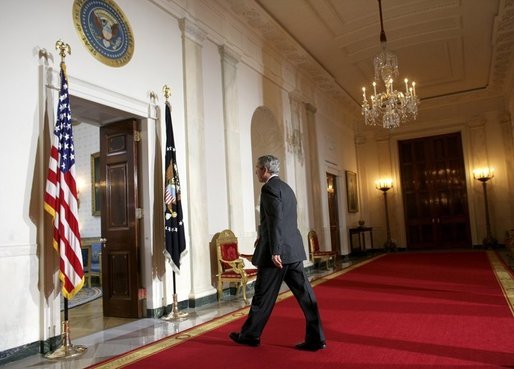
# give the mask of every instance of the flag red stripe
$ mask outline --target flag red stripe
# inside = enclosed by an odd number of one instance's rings
[[[58,252],[60,258],[59,262],[60,270],[59,277],[62,283],[62,292],[65,297],[71,299],[82,287],[84,283],[84,276],[78,217],[77,185],[75,179],[75,156],[71,120],[71,110],[69,106],[68,88],[64,68],[61,68],[61,86],[58,105],[57,120],[54,131],[54,140],[50,154],[49,165],[45,195],[44,194],[45,210],[53,216],[53,245]]]

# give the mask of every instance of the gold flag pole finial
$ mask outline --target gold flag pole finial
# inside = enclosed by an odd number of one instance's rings
[[[71,55],[71,49],[70,45],[65,43],[60,38],[56,43],[55,47],[57,51],[58,50],[61,57],[61,63],[64,63],[64,60],[67,54]]]
[[[168,85],[164,85],[162,89],[164,96],[166,100],[167,102],[168,100],[171,95],[171,89]]]

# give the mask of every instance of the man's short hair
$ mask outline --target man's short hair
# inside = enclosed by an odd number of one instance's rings
[[[259,157],[257,161],[259,166],[267,169],[269,173],[274,174],[279,174],[280,168],[280,162],[278,158],[272,155],[266,155]]]

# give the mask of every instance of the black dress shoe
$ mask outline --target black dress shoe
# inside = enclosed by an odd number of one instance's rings
[[[228,335],[233,341],[239,344],[244,345],[255,347],[260,345],[260,339],[252,338],[242,338],[238,332],[232,332]]]
[[[311,343],[305,342],[297,344],[296,347],[298,350],[307,351],[313,351],[311,352],[317,351],[321,349],[325,349],[326,347],[326,342],[322,341],[324,342],[316,343]]]

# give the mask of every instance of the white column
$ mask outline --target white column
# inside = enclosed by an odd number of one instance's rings
[[[323,218],[321,202],[322,200],[321,190],[325,190],[325,186],[322,186],[320,169],[318,143],[317,143],[316,120],[315,116],[317,109],[312,105],[306,102],[305,106],[306,112],[306,123],[307,143],[305,151],[307,160],[306,159],[306,164],[309,174],[309,184],[311,189],[309,210],[309,222],[310,228],[314,229],[317,232],[320,243],[323,244]]]
[[[486,119],[482,117],[477,117],[467,122],[469,129],[469,141],[470,145],[469,150],[470,160],[468,161],[472,167],[467,169],[470,180],[471,188],[467,193],[471,193],[469,203],[470,217],[472,241],[473,245],[478,245],[482,243],[483,236],[486,232],[485,217],[485,211],[483,195],[483,189],[481,183],[473,178],[471,174],[472,170],[476,168],[489,166],[489,161],[487,149]]]
[[[187,179],[188,189],[187,193],[189,221],[189,252],[191,264],[191,286],[190,299],[195,299],[216,293],[211,284],[211,272],[207,271],[211,265],[209,248],[207,211],[205,212],[207,180],[206,182],[204,116],[203,85],[202,60],[202,46],[206,33],[188,19],[184,18],[180,22],[183,44],[183,57],[185,100],[185,110],[187,157]]]
[[[222,69],[223,106],[225,131],[225,152],[226,160],[228,192],[229,227],[239,239],[244,237],[244,230],[243,221],[244,217],[242,189],[241,187],[242,181],[240,138],[240,132],[238,120],[238,99],[237,76],[237,65],[240,60],[241,55],[236,52],[225,45],[219,47]]]
[[[507,203],[510,204],[510,211],[508,214],[509,219],[507,223],[514,227],[514,176],[511,174],[514,173],[514,134],[513,130],[514,126],[510,114],[506,114],[500,118],[500,124],[503,140],[505,155],[504,154],[506,171],[504,172],[510,175],[506,175]]]

